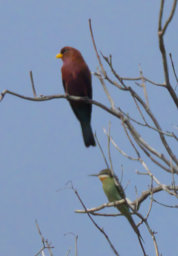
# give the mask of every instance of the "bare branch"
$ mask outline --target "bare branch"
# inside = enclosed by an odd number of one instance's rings
[[[36,91],[34,83],[33,74],[31,70],[29,73],[30,74],[30,78],[32,87],[33,95],[35,97],[37,97]]]
[[[94,225],[104,236],[109,244],[115,255],[119,256],[119,254],[117,250],[116,250],[109,237],[103,229],[104,228],[99,227],[97,223],[94,220],[88,212],[87,214],[88,216]],[[73,184],[71,187],[77,197],[81,204],[84,209],[87,210],[87,209],[81,198],[78,193],[76,189],[74,189]]]
[[[93,31],[92,30],[91,19],[89,19],[89,27],[91,35],[93,45],[97,58],[101,68],[102,74],[103,72],[104,78],[106,76],[106,72],[104,68],[99,55],[97,49],[96,44],[94,38]]]
[[[95,134],[95,138],[98,146],[102,155],[106,165],[109,170],[109,164],[108,163],[105,155],[100,143],[97,137],[96,132]]]
[[[97,77],[99,78],[100,82],[102,85],[105,93],[111,105],[111,108],[114,109],[115,109],[114,102],[111,96],[110,95],[108,90],[106,86],[102,77],[102,76]]]
[[[167,59],[167,55],[164,43],[164,35],[167,28],[172,19],[175,12],[176,7],[177,3],[177,0],[174,0],[171,12],[169,17],[162,29],[162,21],[164,5],[164,0],[161,0],[160,12],[159,17],[158,28],[158,32],[159,46],[162,58],[163,68],[164,72],[164,76],[167,90],[168,90],[174,102],[178,109],[178,97],[177,97],[175,92],[170,83],[169,76]]]
[[[83,210],[75,210],[76,213],[90,213],[98,211],[103,209],[107,207],[112,207],[124,204],[126,202],[125,199],[121,199],[121,200],[113,202],[105,203],[97,207],[91,208],[92,209],[87,209],[87,208]],[[127,203],[129,202],[128,200]]]
[[[130,156],[121,149],[119,147],[110,135],[110,140],[114,147],[125,157],[131,160],[135,160],[133,161],[137,160],[138,162],[138,158],[135,158]],[[108,136],[108,134],[106,130],[107,129],[103,129],[105,134]]]
[[[108,155],[110,163],[110,168],[112,172],[113,176],[114,174],[114,172],[113,169],[114,171],[113,166],[111,154],[110,144],[110,140],[111,136],[110,138],[111,123],[109,121],[108,137],[107,135],[108,141]]]
[[[140,80],[142,80],[142,84],[141,85],[143,88],[145,99],[147,105],[149,108],[149,103],[147,91],[146,86],[145,80],[143,76],[143,72],[140,65],[138,66],[140,66],[139,69],[140,75],[142,79]]]
[[[77,246],[78,239],[78,235],[77,235],[72,232],[69,232],[64,234],[65,236],[68,235],[73,235],[75,238],[75,256],[78,256],[78,244]],[[71,251],[69,248],[67,256],[68,255],[69,255],[70,250]]]
[[[89,104],[93,104],[101,108],[120,119],[125,123],[131,133],[134,137],[138,144],[142,145],[144,147],[163,161],[164,161],[169,167],[170,163],[166,157],[158,152],[152,147],[147,143],[146,143],[130,122],[128,118],[124,117],[122,113],[115,109],[114,110],[109,108],[102,104],[96,101],[89,99],[85,97],[81,97],[66,95],[57,94],[55,95],[36,97],[37,98],[29,97],[7,90],[5,90],[1,93],[1,97],[0,100],[2,100],[6,94],[10,94],[17,97],[21,98],[25,100],[35,101],[37,102],[46,101],[50,100],[63,98],[64,99],[78,101],[83,101]],[[167,150],[171,156],[172,160],[177,160],[164,138],[163,134],[159,134],[162,139]],[[149,114],[152,118],[156,124],[157,128],[161,130],[160,126],[159,125],[150,110],[147,110]],[[178,173],[178,168],[175,166],[171,167],[175,173]],[[134,91],[130,88],[129,89],[133,95],[133,96],[137,98],[137,96]],[[145,103],[142,100],[138,98],[141,102],[145,107]]]
[[[171,208],[178,208],[178,205],[169,205],[159,202],[155,199],[153,199],[154,202],[164,207]]]
[[[152,179],[156,182],[155,183],[162,187],[162,191],[163,190],[169,193],[169,194],[174,196],[178,198],[178,194],[175,193],[168,189],[168,185],[167,187],[166,185],[161,183],[152,173],[149,169],[145,162],[140,158],[139,160],[143,166],[145,170],[146,170],[148,174],[151,178]]]
[[[126,81],[138,81],[143,79],[151,84],[162,87],[166,87],[166,85],[164,84],[157,83],[149,79],[144,76],[140,77],[131,78],[127,77],[120,77],[121,80]]]
[[[177,1],[178,0],[174,0],[172,8],[170,15],[167,20],[162,30],[162,35],[164,35],[164,32],[165,34],[167,28],[173,17],[176,9]]]
[[[175,87],[175,91],[178,84],[178,79],[175,69],[173,60],[172,55],[173,54],[169,53],[170,58],[172,67],[176,81],[177,81],[177,85]]]
[[[161,185],[158,186],[153,188],[151,188],[147,190],[142,192],[141,196],[132,202],[126,198],[127,202],[127,204],[131,207],[132,211],[133,209],[138,210],[140,207],[141,203],[142,203],[151,195],[160,192],[165,191],[165,189],[169,190],[169,191],[173,190],[172,191],[176,190],[178,193],[178,186],[175,187],[175,188],[172,186],[166,186],[164,187]],[[105,208],[110,207],[115,207],[119,205],[121,205],[125,203],[125,199],[121,199],[121,200],[113,202],[105,203],[99,206],[93,208],[87,209],[87,208],[83,210],[75,210],[76,213],[91,213],[97,212]],[[113,217],[117,216],[121,216],[123,214],[107,214],[103,215],[102,213],[102,216],[113,216]]]
[[[137,205],[139,210],[141,203],[145,201],[151,194],[154,194],[165,190],[163,188],[161,185],[159,186],[153,188],[149,188],[151,189],[142,192],[141,196],[134,201],[133,200],[132,205]],[[169,191],[173,190],[174,192],[174,187],[172,186],[166,186],[166,187]],[[178,193],[178,186],[175,187],[177,188],[175,188]]]
[[[43,238],[45,237],[43,236],[38,224],[37,219],[35,222],[39,235],[40,235],[43,246],[39,251],[39,252],[34,255],[37,256],[41,253],[45,253],[43,251],[46,249],[48,249],[49,255],[52,256],[53,256],[52,250],[51,249],[55,248],[49,244],[47,239]]]
[[[150,117],[158,130],[162,131],[162,130],[157,120],[151,111],[144,102],[134,90],[130,87],[129,86],[129,90],[132,96],[136,98],[141,105],[143,106],[147,113]],[[160,138],[162,142],[165,147],[165,148],[170,156],[175,162],[178,166],[178,160],[172,151],[167,142],[163,134],[164,133],[159,133]]]

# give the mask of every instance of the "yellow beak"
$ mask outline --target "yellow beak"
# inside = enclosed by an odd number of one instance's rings
[[[63,56],[63,54],[59,53],[56,55],[56,58],[62,58]]]

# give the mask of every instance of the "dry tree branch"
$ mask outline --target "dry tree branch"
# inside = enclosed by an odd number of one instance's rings
[[[174,134],[174,132],[165,131],[159,130],[158,129],[154,127],[149,124],[148,123],[145,118],[144,116],[144,122],[146,123],[142,123],[137,120],[133,118],[127,113],[125,113],[120,107],[118,108],[121,113],[130,120],[135,123],[139,125],[140,126],[146,127],[151,129],[159,133],[161,133],[165,135],[166,136],[174,138],[177,142],[178,141],[178,137]],[[135,100],[135,105],[136,103],[139,109],[140,109],[137,102]]]
[[[65,256],[69,256],[69,255],[71,251],[71,249],[68,249],[68,250]]]
[[[163,36],[166,30],[174,15],[177,3],[177,0],[174,0],[171,12],[170,11],[170,15],[165,24],[162,30],[162,31]]]
[[[124,204],[125,203],[125,199],[121,199],[121,200],[113,202],[105,203],[99,206],[93,208],[87,209],[87,208],[83,210],[75,210],[76,213],[91,213],[99,211],[107,207],[112,207]],[[119,214],[119,215],[123,215],[121,214]],[[117,215],[118,217],[118,213]],[[115,214],[114,215],[115,217]]]
[[[168,205],[164,203],[162,203],[158,201],[155,199],[153,199],[154,202],[164,207],[171,208],[178,208],[178,205]]]
[[[113,139],[111,135],[110,137],[110,140],[113,145],[122,155],[130,160],[138,161],[138,158],[133,158],[135,157],[130,156],[120,148],[119,147]],[[109,135],[106,130],[107,129],[103,129],[105,134],[108,136],[109,136]]]
[[[85,102],[89,104],[93,104],[103,109],[107,112],[120,119],[125,123],[135,140],[139,145],[141,145],[157,157],[164,162],[170,167],[170,161],[162,154],[157,151],[146,142],[140,135],[129,121],[129,119],[125,117],[122,113],[115,109],[111,109],[107,107],[101,103],[94,100],[89,99],[86,97],[80,97],[67,95],[55,94],[57,95],[42,96],[34,98],[35,97],[30,97],[19,94],[8,90],[4,90],[1,94],[0,99],[1,102],[4,99],[5,95],[9,94],[25,100],[40,102],[42,101],[46,101],[50,100],[63,98],[64,99],[76,101],[80,101]],[[167,147],[170,154],[170,155],[174,156],[174,155],[167,144],[167,143],[164,138],[164,143],[165,142]],[[178,173],[178,167],[174,166],[172,166],[172,168],[173,172]],[[160,126],[158,125],[157,124],[159,130],[161,130]],[[162,138],[162,136],[164,137],[163,134],[159,133]],[[132,91],[132,92],[135,96],[135,92]],[[172,157],[173,161],[175,157],[174,158]]]
[[[104,78],[106,76],[106,72],[104,68],[99,55],[97,49],[94,38],[93,31],[92,30],[91,19],[89,19],[89,27],[91,35],[92,41],[94,48],[98,61],[101,68],[102,74],[103,72]]]
[[[1,91],[0,97],[0,101],[2,101],[4,99],[5,95],[9,94],[22,99],[26,100],[39,102],[52,100],[55,99],[65,99],[69,100],[85,102],[89,104],[93,104],[102,108],[106,110],[106,111],[119,118],[123,115],[119,114],[119,111],[111,109],[107,107],[101,103],[98,102],[90,99],[86,97],[83,97],[73,96],[65,94],[66,95],[60,94],[50,95],[46,96],[42,95],[39,97],[35,97],[37,98],[21,95],[23,94],[16,93],[7,89],[2,92]]]
[[[100,82],[102,85],[105,93],[111,105],[111,108],[114,109],[115,109],[114,102],[111,96],[110,95],[108,90],[106,86],[102,77],[100,76],[99,78]]]
[[[156,184],[162,187],[162,189],[171,195],[172,195],[178,198],[178,194],[176,192],[178,191],[174,192],[173,192],[167,188],[170,186],[165,186],[167,185],[161,183],[152,173],[149,169],[145,162],[140,158],[139,160],[143,166],[144,168],[147,172],[147,173],[151,178],[152,179],[154,180]]]
[[[166,85],[165,84],[157,83],[149,79],[144,76],[143,75],[138,77],[132,78],[126,77],[122,77],[119,75],[118,74],[115,70],[112,64],[112,55],[109,56],[109,58],[107,57],[102,54],[103,57],[106,62],[109,66],[111,70],[111,71],[115,77],[115,78],[121,82],[126,81],[141,81],[143,80],[150,83],[151,84],[161,87],[165,87],[166,89]],[[126,86],[123,82],[122,85],[123,87],[116,82],[111,80],[107,75],[106,77],[103,78],[105,79],[109,82],[117,87],[122,90],[127,90]],[[93,73],[97,76],[100,74],[97,73]]]
[[[178,84],[178,78],[176,73],[174,64],[173,60],[172,55],[173,54],[169,53],[170,58],[172,67],[176,81],[177,81],[177,85],[175,87],[175,91]]]
[[[125,88],[125,90],[129,91],[132,97],[136,99],[142,106],[146,112],[153,122],[157,130],[161,140],[168,153],[170,156],[175,162],[178,166],[178,160],[172,151],[167,142],[164,136],[164,134],[157,120],[153,114],[150,109],[147,105],[141,98],[130,86],[128,87],[126,86],[119,76],[120,75],[117,75],[119,80]],[[108,63],[111,69],[111,67],[109,61]]]
[[[163,191],[165,191],[161,185],[159,186],[158,186],[148,190],[142,192],[141,196],[134,201],[133,200],[132,205],[137,205],[139,210],[141,203],[145,201],[151,194],[153,194]],[[169,191],[173,190],[173,192],[176,188],[177,194],[178,192],[178,186],[175,187],[175,189],[174,188],[173,186],[166,186],[166,189],[170,190]]]
[[[93,73],[99,80],[101,78],[107,81],[111,84],[115,86],[121,90],[125,90],[125,88],[124,88],[119,84],[115,81],[114,81],[111,79],[106,75],[105,77],[101,75],[101,74],[97,72],[93,72]]]
[[[68,235],[73,235],[75,238],[75,256],[78,256],[78,235],[77,235],[72,232],[69,232],[64,234],[65,236]],[[70,249],[69,248],[68,252],[72,251]],[[67,255],[68,255],[68,254],[67,253]]]
[[[165,23],[165,24],[163,27],[162,24],[163,13],[165,1],[163,0],[161,0],[160,11],[159,15],[158,28],[158,34],[159,46],[162,58],[163,68],[164,72],[164,76],[167,90],[168,90],[174,102],[178,109],[178,97],[177,97],[175,92],[171,85],[169,77],[168,65],[167,60],[167,55],[164,42],[164,35],[168,26],[172,19],[174,15],[177,3],[177,0],[174,0],[170,14],[170,15]]]
[[[148,107],[149,107],[148,93],[147,92],[145,80],[143,77],[143,72],[140,65],[139,66],[140,77],[142,78],[141,81],[142,81],[141,85],[143,89],[144,93],[145,100]]]
[[[155,125],[155,126],[158,131],[158,133],[163,144],[171,158],[172,158],[177,165],[178,165],[178,160],[172,151],[167,142],[165,138],[161,128],[157,120],[154,116],[150,109],[147,105],[141,98],[130,86],[128,87],[125,85],[123,81],[118,74],[114,73],[117,78],[121,83],[126,91],[129,91],[132,97],[136,99],[142,106],[145,110],[146,112],[152,120]],[[111,67],[112,62],[111,61],[109,62],[108,60],[108,64],[110,67],[112,71],[112,65]],[[96,46],[93,36],[92,39],[94,42],[95,48]],[[98,59],[99,63],[101,62],[100,58]],[[102,64],[102,69],[104,69],[103,65]],[[97,51],[97,57],[99,56]],[[90,25],[90,30],[91,28],[91,23]],[[120,89],[120,86],[116,86],[119,87]],[[107,59],[106,56],[105,59]],[[162,132],[159,132],[160,131]]]
[[[29,73],[30,74],[30,78],[32,87],[33,95],[35,97],[37,97],[36,91],[34,83],[33,74],[31,70]]]
[[[105,155],[100,143],[97,137],[96,132],[95,134],[95,138],[98,146],[102,155],[106,165],[109,170],[109,164],[108,163]]]
[[[126,81],[139,81],[143,79],[151,84],[162,87],[166,87],[166,85],[164,84],[157,83],[149,79],[142,75],[142,78],[141,76],[133,78],[125,77],[120,77],[121,80]]]
[[[145,103],[135,91],[130,87],[129,86],[129,90],[133,98],[135,98],[144,108],[149,116],[152,120],[156,127],[158,131],[162,131],[162,130],[157,120],[154,115]],[[164,146],[167,152],[177,165],[178,165],[178,160],[175,155],[172,151],[167,142],[163,133],[162,132],[158,132],[159,135],[162,143]]]
[[[49,255],[52,256],[53,256],[52,250],[51,249],[55,248],[49,244],[47,239],[43,238],[45,237],[43,236],[38,224],[37,219],[35,222],[39,235],[40,235],[43,246],[39,251],[39,252],[34,255],[36,256],[40,255],[41,252],[42,254],[45,249],[48,249]]]
[[[162,130],[158,122],[149,108],[147,104],[144,103],[144,102],[134,90],[130,87],[126,87],[126,86],[121,78],[115,71],[112,66],[112,59],[110,55],[110,62],[107,57],[103,56],[103,57],[106,61],[110,67],[112,72],[121,83],[125,90],[127,90],[131,93],[132,97],[137,99],[141,104],[144,108],[147,113],[150,117],[155,125],[158,131],[162,131]],[[168,153],[178,166],[178,160],[172,151],[167,142],[162,132],[160,132],[159,134],[162,142]],[[93,34],[91,24],[91,20],[89,20],[90,32],[91,32],[92,40],[97,57],[102,70],[103,75],[104,73],[104,78],[106,78],[106,71],[105,71],[102,63],[96,48],[96,46]],[[162,14],[164,2],[163,1],[161,7],[160,11],[160,15],[159,26],[161,27]],[[172,87],[167,85],[169,84],[167,82],[166,84],[166,88],[170,91]],[[177,100],[177,105],[178,103],[178,98]],[[170,19],[171,19],[173,15],[172,15]],[[142,77],[141,75],[141,79],[143,79]],[[116,86],[119,87],[120,89],[120,86]],[[166,63],[167,65],[167,62]],[[175,100],[175,97],[174,98]]]
[[[155,248],[156,256],[159,256],[159,252],[157,243],[156,238],[154,232],[155,234],[154,230],[153,232],[149,225],[147,219],[143,217],[140,213],[136,212],[134,213],[142,220],[142,224],[143,223],[146,225],[147,229],[150,234],[152,238],[153,242]]]
[[[94,38],[92,30],[91,21],[91,19],[89,19],[89,26],[92,40],[96,55],[101,68],[102,74],[103,72],[104,77],[106,76],[106,72],[103,66],[99,55],[97,49]],[[103,79],[101,75],[99,78],[99,79],[107,96],[109,101],[110,101],[111,106],[114,110],[114,103],[105,84]],[[99,73],[99,70],[98,71]]]
[[[109,244],[115,255],[119,256],[119,253],[118,252],[112,243],[109,237],[103,229],[103,228],[100,227],[94,220],[88,212],[86,212],[91,221],[94,225],[104,236]],[[74,188],[72,184],[71,183],[71,188],[74,192],[81,204],[84,209],[87,210],[87,209],[80,196],[79,195],[78,191]]]
[[[116,206],[120,204],[124,204],[125,203],[125,199],[123,199],[115,202],[104,204],[94,208],[88,209],[85,206],[84,210],[75,210],[76,213],[84,213],[88,214],[97,215],[95,212],[100,210],[106,207],[111,207]],[[157,256],[159,256],[158,246],[156,240],[154,233],[151,229],[148,223],[147,218],[145,218],[139,213],[134,210],[133,210],[133,206],[129,204],[129,203],[128,199],[127,202],[130,207],[133,211],[135,215],[137,215],[145,224],[153,240],[154,245],[156,253]],[[148,191],[147,190],[148,196],[159,191],[159,190],[157,191],[156,192],[156,188],[154,188]],[[114,217],[119,215],[111,214],[100,214],[100,216],[109,216]],[[160,192],[162,189],[162,187],[160,187]],[[145,195],[142,196],[146,196],[146,192],[145,190]],[[138,198],[137,200],[139,200]],[[178,190],[178,187],[177,188]]]
[[[164,189],[163,186],[159,185],[159,186],[151,188],[147,190],[142,192],[141,196],[135,200],[131,202],[129,201],[131,200],[126,199],[128,204],[133,211],[133,209],[138,210],[140,207],[141,203],[142,203],[150,196],[156,193],[165,191],[165,187]],[[101,210],[108,207],[117,207],[115,206],[121,205],[125,203],[125,199],[121,199],[121,200],[113,202],[105,203],[99,206],[93,208],[87,209],[87,208],[83,210],[75,210],[76,213],[93,213]],[[174,188],[173,186],[166,186],[166,190],[167,188],[169,191],[173,190],[173,192],[176,188],[177,193],[178,191],[178,186],[177,186]],[[101,216],[113,216],[113,217],[117,216],[121,216],[122,214],[107,214]]]
[[[155,149],[148,144],[141,136],[136,130],[130,123],[130,122],[127,121],[129,120],[125,120],[125,122],[136,143],[143,149],[141,150],[146,149],[144,152],[148,151],[157,157],[161,160],[169,166],[167,167],[170,167],[170,163],[166,157],[161,153],[160,153]],[[174,165],[172,170],[176,173],[178,173],[178,167]],[[172,172],[171,169],[170,172]]]
[[[160,183],[160,182],[152,173],[149,169],[145,162],[144,162],[140,156],[140,154],[136,147],[131,139],[127,130],[123,122],[123,126],[126,134],[131,145],[136,153],[137,157],[138,155],[138,160],[142,165],[147,172],[147,173],[151,178],[151,180],[154,180],[158,185],[162,186],[163,190],[164,190],[170,194],[171,195],[173,195],[178,198],[178,196],[176,192],[173,192],[167,189],[166,186],[166,185]]]
[[[110,164],[110,168],[113,175],[114,175],[114,172],[113,169],[114,171],[113,166],[111,154],[110,143],[110,136],[111,124],[109,121],[108,137],[107,135],[108,141],[108,155]]]

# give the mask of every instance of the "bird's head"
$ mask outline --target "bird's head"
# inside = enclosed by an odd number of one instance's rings
[[[110,169],[105,169],[101,170],[98,174],[93,174],[89,176],[97,176],[101,181],[102,183],[105,179],[110,178],[114,177],[113,176],[112,173]]]
[[[71,60],[75,59],[75,62],[78,58],[80,60],[82,59],[83,61],[83,58],[81,54],[77,49],[71,47],[65,46],[67,47],[63,47],[60,51],[61,52],[56,55],[56,58],[61,58],[63,62],[71,61]]]

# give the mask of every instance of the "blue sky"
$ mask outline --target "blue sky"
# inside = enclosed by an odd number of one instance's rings
[[[0,125],[1,141],[0,145],[1,167],[0,190],[0,237],[1,241],[0,256],[34,255],[41,247],[41,241],[35,226],[35,219],[37,219],[44,236],[55,246],[54,255],[66,255],[68,248],[72,249],[71,255],[74,255],[74,237],[63,235],[68,232],[73,232],[78,235],[79,255],[98,255],[107,256],[113,254],[104,238],[91,223],[87,216],[75,214],[73,210],[82,208],[72,190],[66,188],[66,183],[70,180],[78,191],[87,206],[91,208],[107,201],[98,180],[87,176],[106,167],[98,147],[85,149],[79,124],[72,112],[68,103],[63,99],[38,103],[26,101],[7,95],[0,104],[1,127]],[[25,95],[32,96],[32,92],[29,75],[29,70],[33,71],[37,93],[45,95],[63,93],[60,69],[62,64],[55,56],[63,46],[73,46],[81,51],[92,72],[96,71],[98,64],[93,48],[89,31],[88,19],[91,18],[97,46],[106,55],[113,54],[113,64],[120,75],[131,77],[138,76],[140,63],[145,75],[155,81],[162,83],[164,79],[161,58],[158,46],[157,31],[157,22],[159,10],[159,1],[143,1],[139,0],[131,1],[103,1],[75,0],[57,1],[1,0],[0,17],[0,32],[1,36],[0,45],[0,90],[8,89]],[[177,212],[166,208],[161,208],[154,204],[149,221],[152,228],[158,232],[157,238],[160,251],[165,255],[175,255],[178,250],[178,244],[176,240],[178,233]],[[128,255],[137,256],[142,255],[137,239],[124,217],[112,218],[98,217],[94,219],[105,229],[121,255]],[[110,120],[112,125],[111,130],[113,136],[117,143],[128,153],[133,153],[125,136],[120,121],[93,105],[92,126],[107,154],[107,139],[103,132],[103,127],[107,128]],[[173,130],[173,126],[177,124],[177,115],[175,107],[172,103],[167,92],[149,85],[147,89],[149,94],[150,105],[165,130]],[[127,160],[112,148],[112,155],[116,174],[120,176],[121,165],[124,169],[123,185],[130,183],[126,191],[128,198],[135,199],[135,184],[139,192],[146,190],[150,179],[135,174],[136,169],[143,171],[142,167],[137,163]],[[177,12],[166,34],[165,40],[168,53],[172,52],[176,67],[178,65],[178,38],[176,33],[178,24]],[[109,90],[117,105],[123,108],[127,112],[135,113],[135,109],[126,94],[108,85]],[[106,96],[98,80],[93,76],[93,94],[95,99],[109,106]],[[145,247],[149,255],[154,255],[152,241],[145,228],[141,227],[141,232],[145,241]],[[147,132],[143,133],[148,141],[157,148],[164,151],[155,135]],[[147,159],[149,165],[162,182],[168,183],[169,176],[153,166]],[[163,192],[159,198],[164,202],[176,203]],[[168,15],[171,1],[167,1],[164,19]],[[149,206],[149,200],[141,208],[141,213],[145,213]],[[171,80],[175,82],[171,71]],[[176,150],[175,144],[172,149]]]

